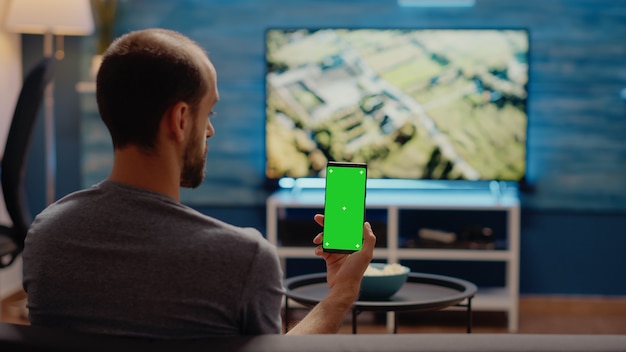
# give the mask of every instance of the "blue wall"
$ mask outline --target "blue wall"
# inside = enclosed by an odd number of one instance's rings
[[[399,8],[395,0],[292,0],[236,0],[208,1],[126,0],[119,3],[116,35],[135,29],[158,26],[182,31],[205,47],[217,68],[221,100],[216,109],[220,113],[214,122],[218,134],[209,141],[209,162],[206,185],[210,195],[193,203],[200,210],[237,224],[265,229],[263,180],[264,152],[264,31],[269,26],[304,26],[454,28],[527,27],[531,33],[528,174],[535,191],[523,195],[521,289],[523,293],[626,294],[626,258],[623,254],[626,242],[626,101],[620,99],[619,92],[626,87],[626,1],[594,0],[529,0],[523,1],[477,0],[474,8]],[[93,48],[93,38],[68,38],[66,42],[67,58],[60,63],[57,82],[58,196],[81,188],[81,98],[73,84],[84,78]],[[40,128],[29,171],[29,198],[34,213],[43,208],[42,132]],[[24,65],[28,68],[41,53],[40,37],[25,35],[24,40]],[[225,197],[218,192],[237,195]]]
[[[626,102],[620,99],[619,92],[626,84],[626,3],[622,1],[567,0],[533,1],[478,0],[475,8],[427,9],[398,7],[396,0],[342,1],[316,1],[312,0],[284,1],[271,0],[197,1],[132,1],[122,2],[117,28],[118,34],[135,29],[156,26],[177,29],[192,37],[207,49],[219,72],[219,85],[223,99],[216,108],[219,114],[215,121],[217,133],[211,144],[210,160],[221,168],[209,168],[207,183],[220,185],[219,189],[247,190],[228,200],[237,204],[254,204],[259,202],[258,189],[263,179],[264,105],[264,30],[273,26],[313,26],[452,28],[521,27],[530,29],[531,40],[529,102],[528,175],[537,192],[524,198],[525,206],[543,209],[626,210],[626,144],[622,141],[626,133]]]

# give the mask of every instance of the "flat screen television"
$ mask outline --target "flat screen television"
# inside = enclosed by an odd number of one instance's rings
[[[266,30],[266,172],[267,180],[286,178],[324,177],[324,167],[329,160],[368,163],[368,178],[428,180],[522,181],[526,175],[527,105],[529,70],[529,32],[525,29],[392,29],[370,28],[271,28]]]

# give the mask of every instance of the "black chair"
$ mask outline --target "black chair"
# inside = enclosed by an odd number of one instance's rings
[[[16,105],[9,132],[7,136],[4,154],[1,163],[1,178],[2,190],[7,211],[13,224],[9,226],[0,225],[0,269],[12,264],[22,251],[24,246],[24,241],[29,227],[32,222],[32,217],[28,207],[25,191],[25,180],[27,161],[34,127],[43,98],[46,87],[52,80],[55,60],[49,56],[41,60],[26,76]]]

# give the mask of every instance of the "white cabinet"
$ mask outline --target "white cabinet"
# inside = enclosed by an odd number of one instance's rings
[[[503,262],[505,267],[502,287],[482,287],[478,285],[479,290],[472,302],[473,310],[506,311],[508,316],[508,330],[515,333],[518,328],[520,215],[519,198],[515,189],[495,193],[484,189],[438,189],[434,190],[392,189],[368,189],[366,202],[367,210],[385,213],[386,230],[385,247],[376,247],[374,254],[375,259],[383,259],[390,263],[395,263],[403,260],[462,261]],[[492,249],[452,249],[407,247],[400,243],[407,234],[400,233],[403,222],[413,222],[419,215],[419,211],[438,211],[436,210],[460,212],[467,216],[471,212],[499,212],[505,219],[503,245]],[[302,245],[282,240],[292,236],[303,234],[279,233],[279,222],[288,219],[290,210],[299,209],[317,209],[322,212],[324,200],[324,191],[321,187],[311,189],[279,190],[267,198],[267,237],[270,242],[277,245],[280,258],[315,258],[311,239],[317,232],[304,233],[309,245]],[[312,216],[307,220],[313,223]]]

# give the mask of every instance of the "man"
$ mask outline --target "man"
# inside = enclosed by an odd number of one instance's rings
[[[196,43],[176,32],[160,29],[149,29],[129,33],[116,40],[105,53],[97,78],[97,98],[100,114],[111,135],[114,148],[114,164],[108,179],[88,189],[70,194],[49,207],[36,217],[27,236],[24,254],[24,287],[28,294],[29,317],[32,324],[97,333],[157,338],[199,338],[218,335],[281,333],[282,274],[276,250],[254,229],[236,227],[204,215],[180,203],[180,187],[196,187],[203,181],[207,148],[206,142],[215,132],[210,120],[219,97],[215,69],[205,53]],[[373,254],[375,239],[370,226],[365,223],[363,250],[351,255],[327,254],[320,249],[322,234],[315,236],[316,253],[327,262],[329,293],[290,333],[337,333],[345,314],[357,297],[361,278]],[[323,215],[315,215],[315,221],[322,226]]]

